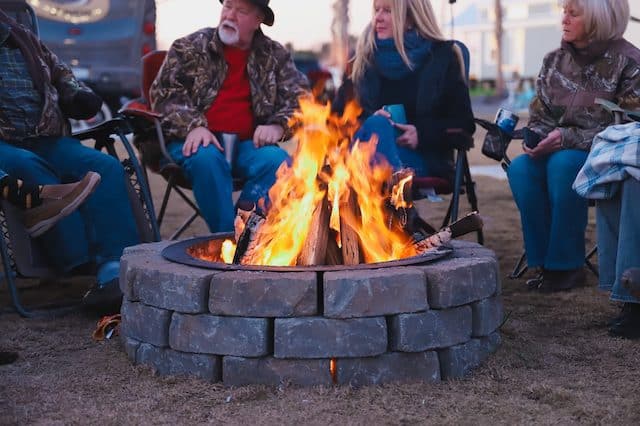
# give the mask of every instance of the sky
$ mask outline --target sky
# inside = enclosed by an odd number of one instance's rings
[[[263,30],[267,35],[284,44],[291,42],[297,50],[309,49],[317,47],[324,42],[329,42],[331,37],[330,28],[332,17],[332,5],[334,0],[271,0],[270,5],[275,15],[275,22],[273,27],[263,26]],[[204,27],[217,25],[221,7],[219,0],[157,0],[157,26],[159,47],[164,48],[168,47],[175,38],[185,35]],[[371,0],[351,0],[350,11],[350,33],[359,34],[368,22],[371,16]]]

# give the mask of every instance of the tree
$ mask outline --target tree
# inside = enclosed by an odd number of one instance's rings
[[[503,46],[502,40],[503,36],[503,17],[501,0],[494,0],[495,13],[495,20],[494,33],[496,44],[496,93],[500,95],[504,93],[505,89],[505,84],[503,74],[503,64],[502,60]]]

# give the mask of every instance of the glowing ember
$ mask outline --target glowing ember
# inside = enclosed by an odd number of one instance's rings
[[[226,239],[223,243],[221,247],[221,257],[223,262],[229,264],[233,263],[233,260],[236,249],[236,244],[230,240]]]

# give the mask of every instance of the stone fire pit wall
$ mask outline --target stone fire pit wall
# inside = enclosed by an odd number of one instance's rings
[[[189,375],[231,386],[254,384],[278,385],[284,383],[304,386],[346,384],[357,386],[398,381],[436,381],[463,376],[483,362],[500,344],[499,326],[503,317],[497,261],[493,252],[475,243],[454,241],[454,254],[438,261],[421,265],[333,272],[264,272],[207,270],[166,261],[160,253],[170,242],[139,245],[126,249],[122,259],[120,285],[124,295],[121,330],[125,351],[132,362],[151,366],[161,375]],[[335,359],[335,373],[331,375],[331,359]]]

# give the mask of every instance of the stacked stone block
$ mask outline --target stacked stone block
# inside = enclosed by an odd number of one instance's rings
[[[167,242],[141,245],[126,249],[122,259],[120,284],[124,295],[121,332],[124,350],[133,363],[152,366],[160,375],[187,375],[232,386],[255,384],[279,385],[283,383],[304,386],[342,384],[357,386],[402,381],[435,381],[462,377],[481,364],[500,344],[499,326],[503,317],[497,261],[493,252],[475,243],[455,241],[453,255],[434,262],[410,266],[324,272],[283,272],[227,271],[197,268],[165,260],[160,254]]]

